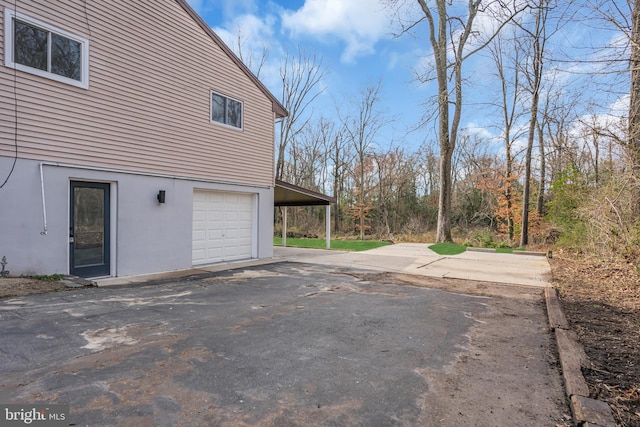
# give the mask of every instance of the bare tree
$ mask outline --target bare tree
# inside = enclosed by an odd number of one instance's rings
[[[322,64],[322,60],[315,55],[309,55],[299,49],[296,58],[287,54],[280,70],[280,74],[282,82],[282,103],[289,115],[282,120],[280,127],[276,165],[276,179],[282,179],[284,173],[285,159],[288,144],[301,132],[310,120],[309,109],[313,102],[324,90],[321,86],[327,70]]]
[[[288,181],[296,185],[313,190],[319,190],[321,183],[317,180],[321,176],[324,163],[324,158],[323,123],[321,121],[314,123],[309,123],[289,145],[289,162],[287,162],[286,175]]]
[[[631,185],[632,195],[635,202],[631,208],[634,218],[640,218],[640,1],[634,0],[589,0],[588,4],[592,10],[596,12],[608,28],[615,29],[625,36],[627,42],[623,47],[621,42],[617,46],[608,43],[598,51],[599,60],[606,68],[606,75],[615,74],[623,78],[629,89],[629,106],[626,130],[627,134],[624,143],[631,168],[630,168],[633,185]],[[630,82],[625,81],[630,78]]]
[[[538,118],[536,126],[536,132],[538,136],[539,153],[540,161],[540,175],[537,200],[537,209],[538,217],[541,218],[545,215],[545,210],[546,175],[547,169],[545,143],[545,129],[547,129],[547,122],[549,121],[551,94],[551,90],[549,90],[546,95],[544,108],[541,112],[541,117]]]
[[[327,162],[331,164],[331,169],[333,196],[336,200],[336,206],[334,216],[334,230],[336,233],[340,232],[342,213],[342,207],[343,193],[345,185],[345,176],[349,166],[352,161],[352,155],[351,145],[346,137],[346,130],[343,124],[337,127],[332,123],[328,123],[323,127],[324,131],[324,139],[327,144]]]
[[[546,122],[550,121],[551,96],[556,97],[560,91],[550,90],[553,82],[545,79],[545,63],[551,61],[546,51],[547,44],[551,39],[564,25],[568,21],[572,20],[576,13],[573,0],[529,0],[533,16],[532,22],[523,22],[518,25],[522,33],[521,44],[523,52],[529,52],[529,56],[522,64],[522,74],[526,77],[527,83],[526,88],[530,95],[529,124],[525,160],[525,169],[523,182],[522,228],[520,246],[526,246],[529,242],[529,206],[531,195],[532,153],[537,133],[540,153],[540,169],[541,175],[537,205],[538,212],[542,214],[543,208],[544,187],[546,179],[546,158],[544,150],[544,131],[546,127]],[[548,87],[547,98],[544,102],[544,111],[540,112],[541,93],[544,85]]]
[[[440,152],[440,179],[437,230],[436,238],[438,242],[452,241],[451,230],[452,175],[452,159],[456,144],[461,117],[463,101],[463,63],[471,56],[485,47],[497,35],[500,30],[520,12],[514,2],[513,11],[501,20],[496,15],[497,30],[469,49],[468,43],[471,37],[477,35],[474,31],[474,21],[479,12],[489,13],[493,10],[507,11],[511,9],[504,1],[478,0],[469,0],[463,15],[453,16],[449,13],[453,6],[449,0],[435,0],[435,7],[429,5],[426,0],[417,0],[422,16],[419,20],[403,26],[403,32],[408,32],[425,20],[428,24],[428,37],[432,50],[437,84],[438,126],[438,136]],[[397,5],[398,1],[390,1],[391,6]],[[450,108],[453,108],[453,114],[450,118]],[[453,87],[449,86],[453,81]]]
[[[237,33],[235,48],[237,54],[241,61],[254,73],[257,78],[259,78],[262,70],[269,56],[271,48],[271,45],[264,40],[262,41],[260,53],[256,55],[244,48],[246,47],[247,39],[243,34],[240,28]]]
[[[357,205],[359,221],[360,234],[360,238],[364,240],[365,226],[365,202],[367,189],[365,185],[365,167],[367,163],[369,154],[378,132],[384,123],[382,114],[378,109],[379,99],[381,84],[380,82],[375,86],[368,86],[361,93],[360,98],[354,106],[355,110],[353,115],[341,118],[348,139],[351,143],[356,157],[355,174],[358,200]]]
[[[636,202],[633,208],[633,212],[636,217],[640,217],[640,0],[633,0],[631,33],[630,37],[631,47],[631,56],[630,60],[631,76],[630,101],[629,118],[629,145],[633,166],[633,175],[636,180],[634,199]]]
[[[576,109],[581,100],[578,95],[569,96],[566,92],[564,97],[547,97],[549,105],[543,121],[547,141],[548,149],[545,153],[546,157],[546,166],[548,170],[549,180],[552,183],[558,179],[569,164],[575,163],[576,153],[576,148],[573,139],[570,134],[572,125],[576,119]]]
[[[438,161],[434,148],[431,146],[436,144],[434,143],[427,144],[425,141],[418,149],[416,155],[423,160],[415,164],[416,171],[418,179],[421,185],[417,190],[423,195],[431,197],[437,193],[437,188],[439,188]]]
[[[377,186],[378,190],[376,206],[380,223],[379,225],[383,230],[381,234],[388,238],[391,234],[391,224],[390,215],[392,200],[392,194],[399,194],[399,182],[401,179],[401,172],[404,153],[398,146],[394,149],[390,148],[385,152],[373,152],[373,158],[375,162],[377,177]]]
[[[517,43],[514,42],[514,49],[508,50],[506,46],[508,41],[502,35],[495,38],[489,49],[496,66],[496,73],[500,83],[500,101],[498,105],[502,118],[502,134],[505,152],[504,185],[503,194],[506,205],[506,211],[507,231],[509,240],[514,239],[514,229],[515,225],[513,212],[515,195],[513,185],[515,180],[513,144],[521,135],[516,128],[516,123],[521,114],[518,109],[521,103],[522,94],[520,84],[520,73],[519,66],[521,51],[517,47]],[[517,37],[515,33],[511,36],[514,41]],[[507,55],[508,51],[512,51],[512,56]]]
[[[538,125],[538,112],[543,73],[543,61],[546,43],[548,39],[546,20],[549,16],[551,0],[539,0],[534,7],[534,24],[532,29],[521,26],[522,30],[528,35],[532,45],[524,49],[531,51],[531,56],[524,66],[524,73],[528,81],[528,87],[531,97],[529,127],[525,160],[525,167],[523,187],[522,228],[521,233],[520,246],[524,247],[528,245],[529,235],[529,206],[531,187],[532,154],[535,136]]]

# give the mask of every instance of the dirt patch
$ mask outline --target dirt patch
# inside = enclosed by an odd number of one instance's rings
[[[477,321],[483,324],[483,328],[475,328],[470,335],[469,351],[461,355],[451,369],[454,375],[448,374],[429,373],[427,380],[434,391],[426,397],[425,403],[430,408],[424,412],[436,415],[434,421],[424,420],[423,425],[487,426],[518,425],[528,425],[568,427],[571,419],[560,377],[557,373],[559,366],[553,341],[548,327],[541,327],[540,319],[544,317],[544,303],[539,299],[519,298],[513,294],[507,297],[495,296],[491,299],[491,310],[477,317]],[[525,394],[521,393],[522,389],[529,391]]]
[[[634,264],[621,261],[604,261],[596,259],[585,259],[566,255],[561,257],[556,256],[551,260],[553,284],[558,290],[564,312],[571,326],[578,336],[593,367],[582,370],[590,390],[590,397],[605,401],[612,407],[616,421],[621,426],[640,426],[640,273]]]
[[[94,287],[97,285],[90,280],[74,276],[52,275],[54,276],[18,277],[0,277],[0,299],[12,298],[38,294],[63,291],[67,291],[89,287]]]
[[[66,284],[61,281],[48,281],[31,278],[0,278],[0,299],[16,297],[67,290]]]

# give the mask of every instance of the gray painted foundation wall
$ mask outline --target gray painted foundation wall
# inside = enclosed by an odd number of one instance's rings
[[[268,258],[273,256],[273,188],[238,185],[101,170],[49,165],[42,165],[44,183],[47,227],[45,232],[40,172],[40,162],[18,159],[15,169],[8,182],[0,191],[0,258],[6,255],[8,263],[6,268],[13,275],[69,273],[69,228],[70,182],[74,180],[83,181],[106,182],[111,183],[111,275],[120,277],[192,268],[192,210],[194,189],[203,189],[254,194],[254,229],[253,258]],[[10,171],[13,159],[0,156],[0,185]],[[159,205],[156,196],[159,190],[166,190],[166,203]]]

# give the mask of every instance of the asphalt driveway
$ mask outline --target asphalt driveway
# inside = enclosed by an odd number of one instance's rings
[[[90,289],[0,301],[0,403],[68,402],[71,409],[70,425],[113,426],[348,426],[446,426],[557,425],[568,412],[539,289],[451,279],[447,280],[319,264],[283,262],[142,284]]]

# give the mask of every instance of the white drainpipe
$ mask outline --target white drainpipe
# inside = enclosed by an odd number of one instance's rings
[[[44,166],[43,162],[40,162],[39,166],[40,170],[41,192],[42,199],[43,217],[43,231],[39,234],[43,235],[47,235],[47,222],[46,207],[45,194],[44,183],[43,166]]]

